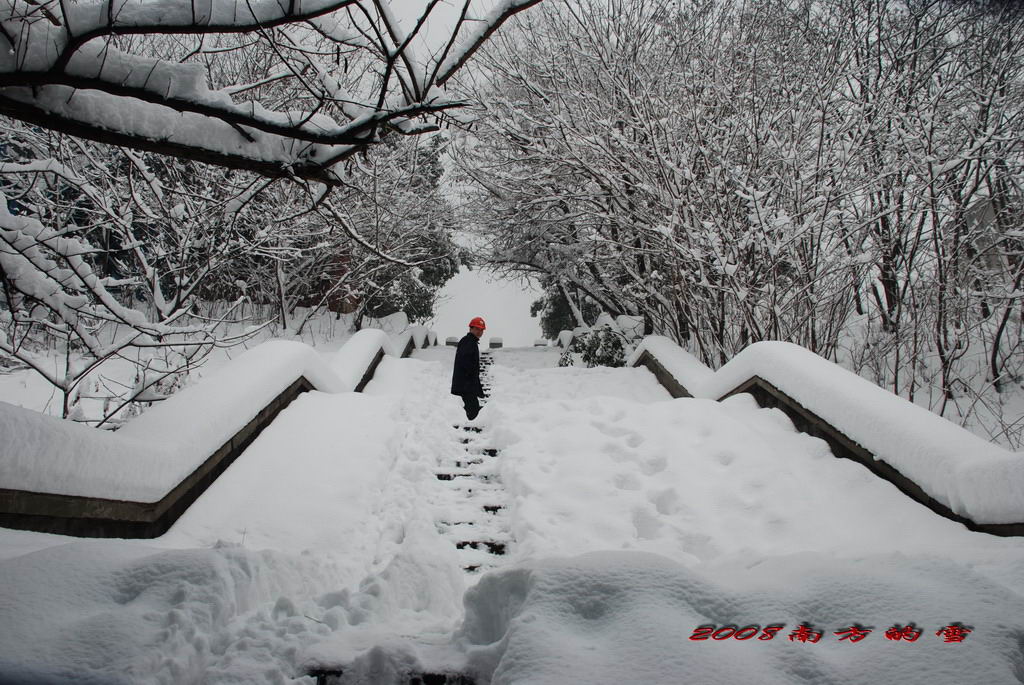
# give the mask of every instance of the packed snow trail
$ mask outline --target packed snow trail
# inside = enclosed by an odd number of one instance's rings
[[[478,683],[562,683],[791,682],[1024,683],[1024,541],[977,534],[935,515],[853,462],[833,458],[823,442],[797,432],[782,412],[760,408],[746,395],[720,402],[671,398],[645,368],[557,368],[558,349],[493,350],[489,401],[468,432],[460,400],[448,393],[454,349],[432,347],[406,359],[385,358],[363,394],[308,393],[293,401],[164,537],[150,541],[84,540],[0,529],[0,625],[19,628],[0,631],[0,683],[59,681],[157,683],[313,682],[302,675],[318,668],[345,670],[344,682],[388,682],[386,674],[471,673]],[[687,640],[698,625],[787,623],[787,633],[803,620],[831,632],[855,622],[873,626],[873,636],[853,646],[830,635],[820,644]],[[889,625],[911,621],[929,630],[915,645],[892,643],[881,636]],[[947,646],[936,635],[936,628],[959,620],[973,628],[967,642]]]
[[[439,532],[454,544],[462,561],[462,570],[475,574],[496,568],[512,543],[508,526],[507,497],[494,464],[499,455],[497,450],[486,445],[488,437],[480,427],[469,423],[459,423],[454,428],[462,433],[460,439],[463,449],[451,455],[440,455],[436,477],[443,483],[435,491],[431,501],[437,513],[436,521]],[[485,393],[490,390],[490,368],[493,362],[490,353],[481,353],[482,383]]]

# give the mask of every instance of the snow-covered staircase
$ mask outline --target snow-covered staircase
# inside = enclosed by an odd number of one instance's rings
[[[462,561],[461,566],[465,571],[475,574],[495,568],[507,552],[511,543],[507,511],[508,496],[502,486],[497,468],[498,450],[489,446],[486,433],[479,426],[464,424],[454,426],[462,449],[451,455],[440,456],[435,474],[443,487],[436,489],[435,509],[439,514],[436,524],[439,531],[454,544]],[[493,360],[488,352],[481,355],[482,381],[486,394],[490,388],[490,370]]]
[[[438,456],[434,471],[437,482],[428,495],[438,532],[455,547],[462,568],[470,579],[499,566],[513,543],[510,532],[508,512],[509,497],[502,485],[497,467],[500,451],[490,446],[487,433],[482,427],[466,422],[452,426],[458,448]],[[475,685],[476,681],[467,674],[448,672],[414,672],[385,680],[403,685]],[[346,685],[351,682],[366,682],[353,674],[352,666],[339,665],[308,670],[307,675],[315,677],[317,685]],[[485,351],[481,356],[481,378],[485,394],[489,395],[493,358]]]

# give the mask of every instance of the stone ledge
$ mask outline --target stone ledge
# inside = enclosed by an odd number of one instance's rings
[[[316,388],[305,376],[300,376],[279,394],[241,429],[160,500],[155,502],[139,502],[33,492],[0,488],[0,527],[82,537],[151,538],[161,536],[245,450],[285,407],[301,394]],[[354,391],[361,392],[372,378],[386,352],[380,348]],[[416,348],[411,336],[400,356],[407,357]]]
[[[230,465],[288,404],[301,394],[315,388],[306,378],[300,377],[279,394],[237,433],[158,502],[138,502],[0,489],[0,527],[85,537],[152,538],[164,534],[177,519]]]
[[[888,463],[879,459],[866,448],[768,381],[755,375],[721,396],[718,401],[737,394],[750,393],[761,407],[781,409],[792,421],[797,430],[825,440],[836,457],[850,459],[863,465],[877,476],[890,482],[906,495],[939,515],[962,524],[970,530],[1001,536],[1024,536],[1024,523],[980,523],[959,514],[930,496],[915,482]],[[634,362],[633,366],[643,366],[652,372],[658,381],[674,399],[694,396],[651,354],[645,349]]]
[[[761,407],[776,408],[784,412],[792,421],[797,430],[822,439],[828,443],[834,456],[855,461],[866,467],[877,476],[892,483],[903,493],[939,515],[962,524],[972,531],[983,532],[1001,536],[1024,536],[1024,523],[992,524],[982,524],[960,515],[927,494],[919,485],[886,462],[876,458],[874,454],[809,409],[769,382],[758,376],[754,376],[717,399],[722,400],[737,394],[749,393]]]

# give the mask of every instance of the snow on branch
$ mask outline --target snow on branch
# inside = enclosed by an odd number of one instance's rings
[[[419,120],[463,105],[437,90],[504,21],[541,0],[507,0],[471,25],[468,18],[469,0],[440,55],[422,62],[413,48],[438,0],[427,2],[409,31],[404,30],[394,8],[382,0],[119,0],[77,3],[6,0],[0,8],[0,78],[0,113],[35,125],[104,143],[251,171],[273,178],[303,178],[333,185],[339,182],[331,167],[377,141],[382,128],[415,134],[434,128]],[[245,34],[253,42],[236,50],[208,51],[201,46],[219,34]],[[200,45],[182,57],[174,53],[181,44],[159,36],[190,36]],[[188,60],[201,54],[203,62]]]

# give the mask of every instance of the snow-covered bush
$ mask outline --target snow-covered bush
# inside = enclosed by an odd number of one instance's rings
[[[630,351],[629,343],[622,333],[609,325],[603,325],[574,335],[573,341],[559,359],[559,366],[572,366],[574,361],[574,355],[578,355],[581,361],[588,367],[604,366],[611,367],[621,367],[625,365],[626,358]]]

